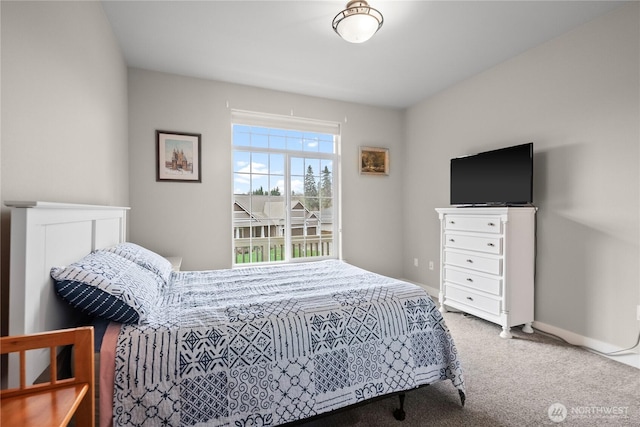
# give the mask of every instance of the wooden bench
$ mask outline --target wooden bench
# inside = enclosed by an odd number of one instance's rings
[[[76,328],[19,336],[0,337],[0,354],[19,353],[20,365],[20,383],[18,388],[3,389],[0,393],[1,413],[0,417],[2,426],[38,426],[67,426],[73,417],[78,427],[95,427],[93,336],[93,326]],[[25,378],[26,350],[49,348],[50,358],[50,373],[48,382],[27,385]],[[74,345],[73,377],[64,379],[58,379],[57,348],[68,345]]]

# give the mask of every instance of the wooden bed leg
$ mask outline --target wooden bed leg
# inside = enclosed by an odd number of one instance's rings
[[[406,414],[404,410],[405,393],[401,393],[397,396],[399,396],[400,407],[394,410],[393,414],[395,419],[401,421],[405,420]]]
[[[458,390],[461,402],[461,404],[464,408],[466,397],[464,392],[460,390]]]

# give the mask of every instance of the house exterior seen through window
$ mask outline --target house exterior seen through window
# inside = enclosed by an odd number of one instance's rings
[[[232,123],[233,162],[233,265],[243,265],[255,263],[274,263],[323,258],[336,258],[338,246],[336,240],[338,227],[337,220],[337,151],[338,135],[304,130],[284,129]]]

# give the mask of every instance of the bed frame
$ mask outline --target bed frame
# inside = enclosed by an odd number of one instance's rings
[[[13,336],[30,334],[77,326],[78,313],[55,294],[50,272],[51,267],[66,265],[81,258],[94,250],[111,246],[126,241],[126,215],[129,207],[121,207],[57,203],[36,201],[4,202],[11,210],[10,277],[9,304],[9,335]],[[30,384],[46,369],[50,362],[48,351],[32,351],[27,354],[26,379]],[[10,388],[19,384],[19,362],[16,355],[9,357],[8,382]]]
[[[50,273],[52,267],[65,265],[75,261],[95,250],[115,245],[126,241],[126,218],[128,207],[103,206],[28,201],[24,202],[4,202],[11,210],[11,237],[9,335],[23,335],[78,326],[78,312],[62,301],[55,293]],[[50,360],[48,350],[27,355],[26,379],[30,384],[48,367]],[[19,359],[9,357],[9,387],[16,387],[19,383]],[[394,417],[399,420],[405,419],[404,405],[405,391],[378,397],[399,396],[399,407],[394,412]],[[461,402],[464,406],[465,396],[460,391]],[[311,419],[290,423],[296,425]],[[363,403],[369,403],[379,398],[374,398]],[[320,414],[317,418],[328,415]]]

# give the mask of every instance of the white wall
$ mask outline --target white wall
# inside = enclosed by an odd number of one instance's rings
[[[117,205],[128,205],[129,199],[127,120],[127,70],[116,40],[99,2],[15,2],[1,1],[1,56],[2,64],[1,87],[2,99],[1,128],[2,266],[2,294],[3,308],[7,301],[10,230],[10,213],[3,203],[8,200],[34,200]],[[6,324],[7,309],[3,309],[3,328]]]
[[[414,259],[439,261],[439,225],[435,207],[449,205],[449,158],[457,156],[532,141],[534,145],[534,202],[539,208],[537,226],[537,268],[535,306],[535,321],[621,347],[631,347],[637,337],[636,305],[640,303],[639,251],[640,139],[639,4],[634,2],[453,87],[409,109],[406,117],[404,243],[405,251],[404,276],[432,287],[438,287],[438,270],[428,271],[424,262],[416,269],[410,261]]]
[[[127,92],[126,69],[123,57],[99,2],[6,2],[2,1],[2,195],[5,200],[20,199],[43,199],[68,202],[115,204],[128,203],[127,120]]]
[[[342,168],[343,256],[351,263],[391,276],[400,276],[402,272],[402,226],[399,220],[402,210],[402,194],[397,190],[401,189],[403,148],[402,113],[396,110],[376,108],[213,81],[184,77],[137,69],[129,69],[129,114],[131,212],[130,217],[131,240],[165,255],[182,255],[183,269],[192,270],[230,267],[232,262],[231,200],[232,180],[230,108],[289,115],[342,123]],[[202,183],[156,182],[155,155],[155,130],[202,133]],[[356,167],[359,145],[390,147],[391,173],[386,177],[360,176]]]

